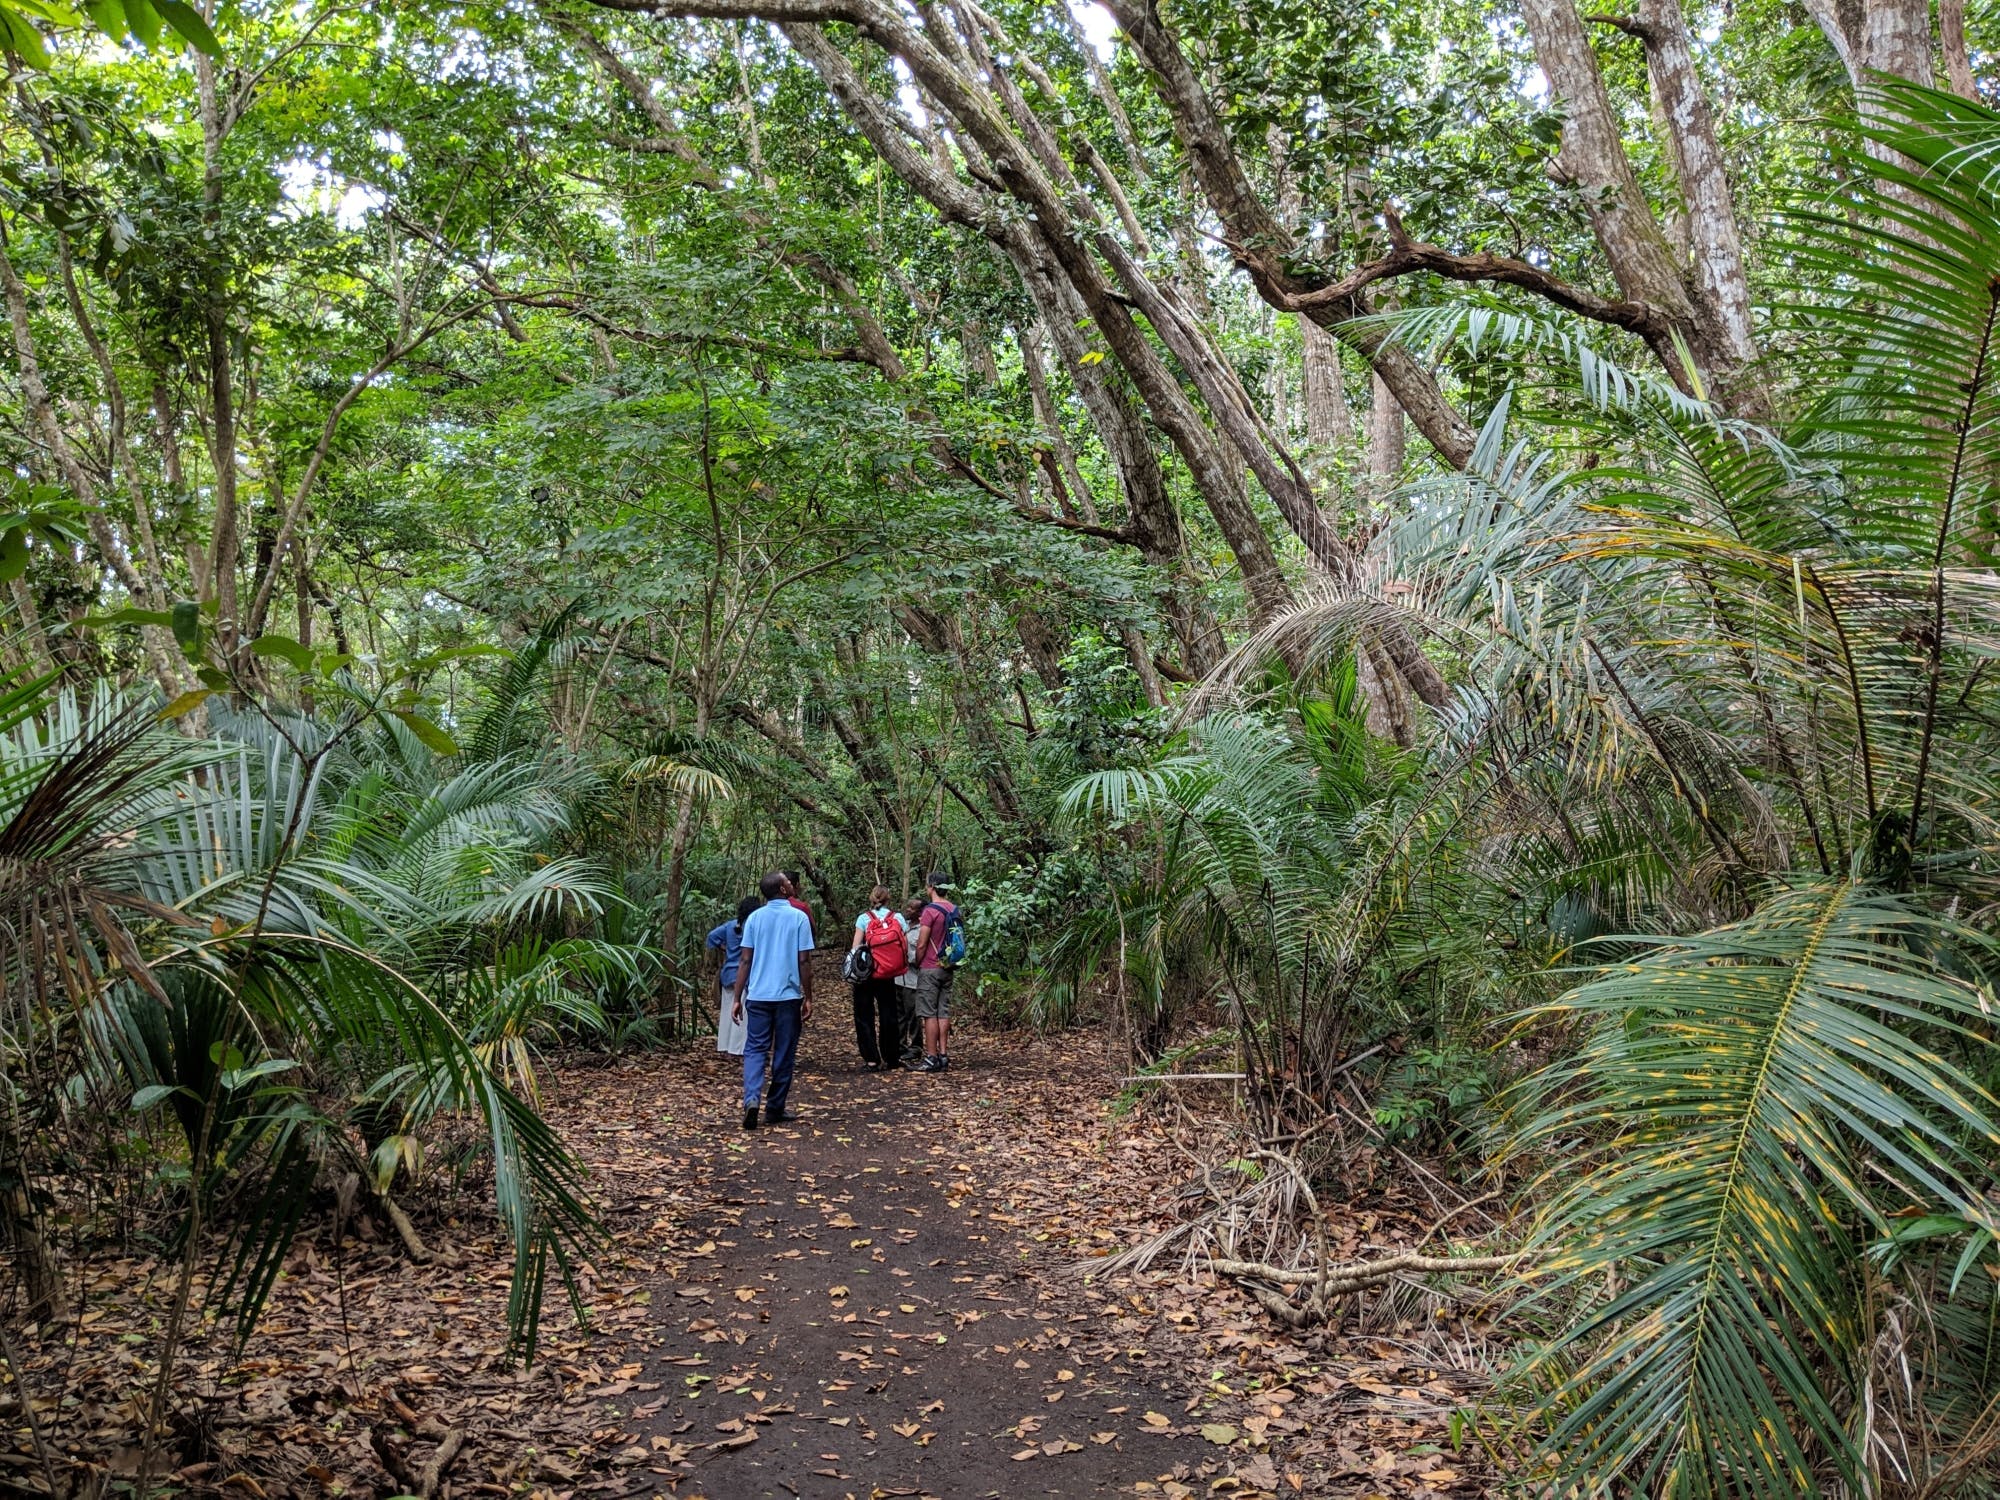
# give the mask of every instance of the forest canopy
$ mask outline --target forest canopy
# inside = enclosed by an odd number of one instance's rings
[[[1240,1125],[1295,1175],[1231,1188],[1175,1242],[1297,1329],[1389,1273],[1301,1271],[1356,1122],[1379,1148],[1510,1211],[1469,1261],[1509,1304],[1509,1353],[1469,1423],[1499,1471],[1544,1494],[1980,1494],[2000,1479],[1994,913],[2000,906],[1996,331],[2000,331],[2000,19],[1961,0],[1651,0],[1605,15],[1564,0],[919,0],[548,0],[455,5],[0,1],[9,90],[0,112],[0,455],[0,1252],[12,1274],[0,1321],[40,1325],[69,1303],[65,1274],[135,1232],[179,1281],[152,1375],[139,1487],[150,1481],[181,1345],[208,1324],[251,1333],[304,1225],[361,1195],[418,1257],[427,1151],[474,1175],[510,1246],[513,1350],[532,1357],[550,1288],[576,1299],[605,1225],[541,1089],[555,1054],[684,1047],[720,1022],[704,938],[775,868],[841,925],[878,883],[901,905],[946,873],[973,934],[962,985],[990,1026],[1108,1025],[1148,1074],[1226,1068]],[[1230,1239],[1245,1211],[1287,1226],[1289,1262]]]

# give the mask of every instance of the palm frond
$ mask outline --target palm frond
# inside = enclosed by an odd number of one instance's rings
[[[1517,1144],[1561,1159],[1534,1242],[1548,1253],[1530,1285],[1531,1301],[1582,1300],[1584,1313],[1529,1361],[1527,1374],[1546,1376],[1552,1419],[1537,1443],[1552,1480],[1598,1494],[1618,1485],[1681,1495],[1801,1495],[1834,1483],[1863,1487],[1871,1455],[1846,1411],[1865,1312],[1854,1270],[1859,1243],[1890,1229],[1877,1178],[1904,1201],[1994,1222],[1983,1190],[2000,1136],[2000,1103],[1943,1053],[1948,1039],[1977,1046],[1990,1004],[1961,967],[1993,958],[1986,938],[1925,911],[1919,902],[1841,882],[1780,892],[1748,918],[1691,939],[1629,939],[1655,949],[1529,1014],[1533,1023],[1587,1028],[1578,1051],[1536,1078],[1524,1094]]]

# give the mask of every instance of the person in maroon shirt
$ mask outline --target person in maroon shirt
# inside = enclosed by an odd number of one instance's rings
[[[805,914],[816,935],[816,920],[812,908],[800,895],[800,875],[798,871],[786,871],[786,894],[789,904]]]
[[[944,938],[949,914],[957,909],[944,893],[950,879],[943,872],[932,872],[927,879],[928,900],[920,917],[917,956],[918,981],[915,1008],[922,1027],[925,1057],[918,1071],[939,1072],[948,1070],[949,1004],[954,970],[941,964],[939,954]]]

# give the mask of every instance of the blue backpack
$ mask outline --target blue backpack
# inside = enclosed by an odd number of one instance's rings
[[[936,956],[939,966],[946,969],[953,969],[963,964],[967,955],[967,941],[961,913],[956,907],[948,908],[933,901],[928,908],[937,911],[944,917],[944,927],[937,944]]]

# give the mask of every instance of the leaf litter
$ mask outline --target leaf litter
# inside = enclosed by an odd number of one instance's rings
[[[166,1474],[182,1493],[266,1497],[396,1493],[452,1446],[439,1493],[558,1500],[649,1494],[728,1500],[752,1477],[833,1496],[1016,1494],[1029,1464],[1042,1494],[1412,1497],[1485,1494],[1491,1475],[1475,1450],[1452,1447],[1451,1415],[1478,1395],[1478,1373],[1440,1363],[1425,1329],[1300,1333],[1274,1327],[1239,1290],[1164,1271],[1093,1277],[1074,1268],[1169,1225],[1180,1164],[1161,1121],[1107,1116],[1115,1070],[1093,1037],[989,1040],[944,1079],[807,1069],[800,1088],[803,1122],[743,1140],[730,1126],[733,1067],[710,1055],[656,1055],[551,1069],[551,1115],[589,1167],[612,1247],[582,1273],[589,1326],[577,1328],[551,1304],[536,1366],[510,1367],[503,1338],[509,1259],[479,1201],[418,1192],[408,1206],[438,1258],[412,1265],[384,1230],[357,1216],[336,1245],[328,1216],[301,1235],[261,1327],[239,1353],[221,1328],[201,1329],[181,1366]],[[172,1277],[152,1258],[102,1255],[75,1261],[81,1317],[22,1331],[23,1364],[44,1430],[77,1478],[129,1479],[139,1452],[138,1414]],[[0,1377],[0,1485],[32,1492],[39,1470],[11,1375]],[[1333,1238],[1374,1247],[1417,1214],[1383,1195],[1334,1211]]]

